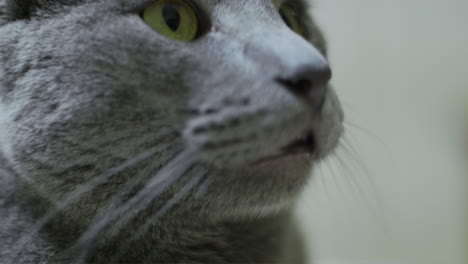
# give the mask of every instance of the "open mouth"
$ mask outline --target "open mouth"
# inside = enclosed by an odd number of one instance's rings
[[[305,136],[299,139],[294,140],[294,141],[282,148],[283,153],[286,154],[304,153],[308,153],[312,154],[314,153],[316,149],[316,145],[315,138],[312,132],[310,130],[309,132],[305,134]]]
[[[260,165],[264,163],[280,159],[281,158],[293,155],[303,154],[314,155],[316,152],[316,143],[315,138],[312,131],[308,131],[302,138],[296,139],[282,148],[278,154],[266,157],[257,161],[252,165]]]

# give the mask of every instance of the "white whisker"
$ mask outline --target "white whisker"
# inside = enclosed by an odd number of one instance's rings
[[[18,255],[25,245],[30,242],[34,235],[38,233],[45,225],[70,205],[76,202],[86,194],[121,172],[151,157],[160,152],[164,148],[160,147],[155,147],[129,160],[118,166],[113,168],[102,174],[94,178],[89,182],[78,187],[62,202],[56,204],[54,209],[51,210],[39,219],[33,227],[20,237],[12,251],[14,255]]]
[[[122,254],[127,251],[131,243],[139,238],[145,234],[155,223],[158,219],[162,217],[178,203],[187,196],[187,195],[196,185],[200,183],[206,174],[205,172],[201,171],[195,171],[191,176],[190,180],[169,200],[157,211],[148,219],[146,220],[144,225],[140,227],[136,233],[124,243],[120,244],[120,248],[116,252]],[[114,259],[109,262],[113,263],[118,260]]]
[[[92,251],[92,246],[95,245],[97,239],[102,230],[106,228],[110,223],[117,219],[113,225],[111,234],[115,234],[139,212],[145,208],[181,177],[182,177],[187,170],[191,168],[195,160],[193,152],[188,150],[183,152],[159,170],[145,186],[137,194],[124,204],[110,213],[99,218],[85,231],[74,245],[70,248],[70,252],[78,252],[78,263],[84,262],[86,258]]]

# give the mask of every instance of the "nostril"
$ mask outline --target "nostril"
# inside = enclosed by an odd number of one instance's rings
[[[312,86],[313,86],[313,82],[311,80],[305,79],[294,80],[288,79],[284,79],[278,78],[277,81],[288,89],[292,92],[298,95],[303,96],[308,96]]]
[[[332,77],[332,73],[331,69],[328,66],[324,68],[324,69],[316,71],[313,73],[311,78],[314,79],[317,84],[321,85],[325,85],[330,81]]]
[[[327,84],[330,80],[332,76],[332,73],[328,65],[323,65],[323,67],[315,67],[308,65],[307,67],[303,67],[296,70],[286,78],[276,78],[276,81],[297,96],[305,100],[315,108],[320,108],[325,98]]]

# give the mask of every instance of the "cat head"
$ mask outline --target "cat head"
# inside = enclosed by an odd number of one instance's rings
[[[107,178],[105,183],[91,190],[82,200],[87,206],[74,206],[69,215],[93,214],[120,189],[146,185],[160,171],[170,175],[165,166],[182,155],[193,162],[166,191],[173,194],[183,188],[189,180],[199,174],[203,180],[196,182],[180,205],[187,208],[197,205],[200,210],[254,214],[284,208],[306,183],[312,164],[332,152],[342,133],[343,114],[336,95],[328,83],[331,77],[323,37],[306,11],[307,4],[298,0],[98,0],[69,1],[63,0],[9,0],[6,6],[8,22],[0,28],[0,148],[17,174],[53,203],[65,199],[71,191],[81,188],[99,176],[127,164],[118,176]],[[156,151],[142,160],[129,164],[125,163],[151,150]],[[177,169],[189,161],[183,160],[173,166]],[[129,187],[124,184],[131,181],[136,184]]]

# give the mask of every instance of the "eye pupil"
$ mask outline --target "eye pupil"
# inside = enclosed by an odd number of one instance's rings
[[[162,15],[166,23],[172,31],[176,32],[181,23],[181,18],[179,13],[177,9],[173,6],[169,4],[168,4],[164,6],[162,10]]]
[[[198,36],[200,23],[195,7],[190,3],[194,0],[150,0],[154,2],[146,7],[141,14],[143,21],[151,28],[162,36],[175,40],[183,42],[187,42],[195,40]]]

